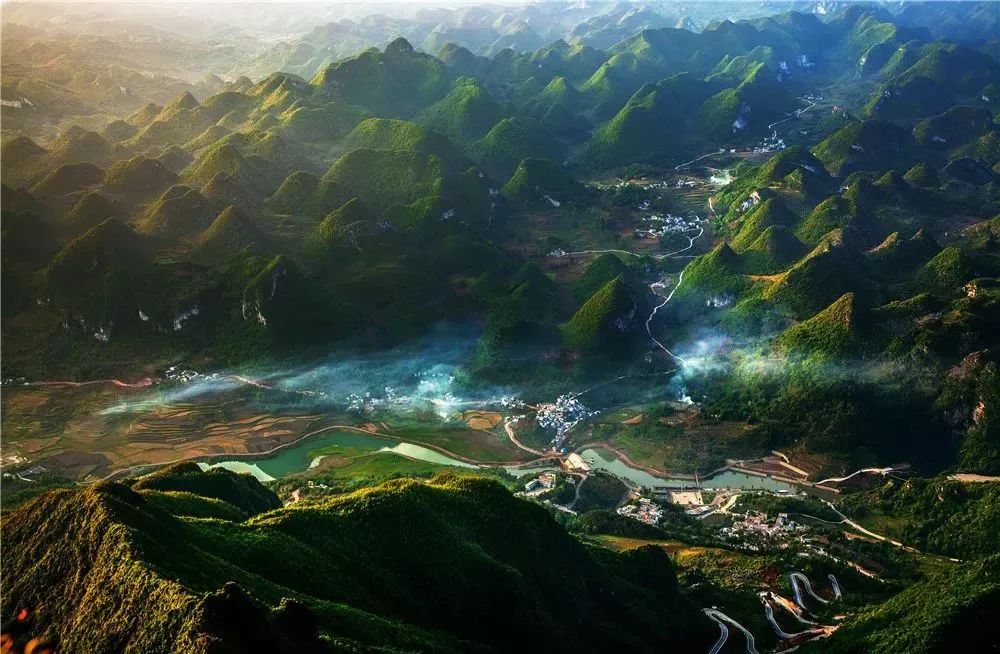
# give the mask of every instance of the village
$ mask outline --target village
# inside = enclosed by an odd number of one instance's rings
[[[657,487],[643,486],[602,468],[599,462],[574,451],[560,461],[560,467],[543,470],[524,482],[520,496],[542,502],[562,512],[577,514],[573,504],[579,499],[581,489],[592,475],[598,474],[614,476],[628,489],[624,495],[608,497],[608,509],[620,515],[654,527],[662,526],[671,505],[711,528],[721,540],[755,551],[775,547],[784,548],[801,541],[810,528],[791,518],[790,513],[780,512],[772,517],[762,511],[740,507],[740,497],[756,497],[762,494],[793,498],[806,493],[786,490],[748,490],[740,488],[712,488],[696,476],[687,487]],[[565,495],[559,493],[560,487],[569,489]]]

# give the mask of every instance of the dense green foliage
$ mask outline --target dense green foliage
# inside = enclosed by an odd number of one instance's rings
[[[990,629],[984,627],[1000,608],[1000,585],[997,580],[1000,573],[1000,558],[994,555],[982,560],[965,564],[956,569],[934,575],[908,588],[887,602],[854,616],[841,626],[836,637],[809,645],[802,651],[838,653],[869,651],[892,653],[942,653],[951,651],[956,644],[975,648],[990,647],[993,639]]]
[[[924,479],[913,479],[902,482],[894,479],[874,490],[850,495],[844,500],[850,515],[863,522],[870,521],[885,524],[894,537],[919,549],[951,557],[966,559],[982,558],[995,553],[1000,545],[1000,537],[992,526],[1000,516],[1000,483],[964,483],[939,477]]]
[[[215,469],[203,472],[196,464],[176,464],[141,478],[132,486],[136,490],[150,490],[184,492],[207,498],[216,499],[235,507],[247,517],[278,508],[282,505],[276,495],[263,487],[251,477],[246,475],[238,475],[222,469]]]
[[[266,643],[281,639],[284,596],[301,601],[300,615],[317,626],[329,651],[361,646],[416,648],[426,651],[461,651],[471,644],[484,651],[505,651],[528,636],[534,643],[572,643],[579,651],[602,651],[614,645],[645,652],[708,638],[711,630],[677,594],[673,566],[666,554],[655,548],[617,554],[592,552],[573,539],[542,509],[514,498],[497,483],[481,479],[444,477],[428,483],[406,480],[273,511],[241,524],[218,514],[210,519],[192,517],[191,503],[165,502],[162,491],[145,491],[139,486],[184,484],[188,493],[217,492],[216,480],[232,476],[175,468],[136,484],[136,490],[116,484],[48,494],[4,517],[4,542],[11,552],[4,559],[3,607],[36,605],[43,592],[47,600],[39,619],[56,627],[64,646],[78,652],[104,651],[107,646],[124,651],[198,651],[216,640],[239,644],[266,628]],[[275,625],[258,624],[243,635],[230,630],[268,609],[274,612]],[[214,621],[208,617],[221,593],[232,605]],[[266,493],[253,478],[238,478],[247,494]],[[66,585],[57,580],[87,570],[87,583]],[[204,596],[232,581],[249,592],[252,602],[235,586]],[[308,641],[309,632],[300,628],[289,633]],[[282,641],[272,651],[286,651]]]
[[[251,478],[183,463],[131,481],[77,488],[50,471],[90,446],[103,471],[80,466],[92,480],[176,443],[132,429],[164,419],[59,402],[72,393],[129,394],[116,380],[156,376],[165,410],[184,413],[188,388],[163,369],[191,365],[225,386],[248,370],[289,369],[336,344],[371,359],[444,323],[473,333],[457,364],[428,346],[425,364],[448,367],[449,390],[428,410],[400,399],[401,411],[339,412],[342,398],[254,386],[245,390],[269,415],[279,407],[385,431],[444,424],[505,453],[512,404],[500,400],[497,418],[456,416],[469,397],[516,397],[528,414],[560,395],[601,410],[568,432],[567,452],[594,438],[652,466],[704,468],[784,450],[815,475],[907,462],[916,474],[1000,473],[1000,381],[996,335],[1000,332],[1000,76],[993,7],[973,3],[817,4],[816,13],[703,3],[668,18],[666,6],[482,7],[337,21],[277,43],[255,35],[236,49],[223,29],[138,28],[119,40],[104,19],[65,15],[32,28],[34,6],[12,6],[5,22],[2,255],[4,383],[13,392],[62,395],[5,404],[4,493],[2,610],[29,604],[73,652],[398,651],[704,651],[718,633],[696,608],[719,605],[764,637],[758,591],[792,567],[826,571],[798,540],[780,552],[738,558],[710,533],[711,525],[669,505],[656,528],[612,512],[627,496],[622,481],[602,471],[538,497],[573,507],[548,511],[485,479],[430,476],[447,467],[395,454],[360,456],[275,484],[283,499]],[[853,519],[924,551],[971,561],[954,567],[878,543],[851,543],[831,526],[819,527],[832,554],[884,569],[885,585],[847,578],[842,627],[812,651],[933,652],[988,643],[982,623],[997,610],[997,484],[916,477],[837,497]],[[811,500],[752,494],[736,510],[805,513],[836,522],[830,509]],[[523,416],[517,434],[533,448],[549,446],[549,427]],[[247,429],[246,452],[287,442],[284,430]],[[617,552],[606,548],[667,539],[703,546],[670,560],[665,543]],[[212,410],[208,436],[235,417],[228,395]],[[170,76],[202,69],[220,72],[194,84]],[[95,386],[30,385],[35,380],[94,380]],[[106,445],[108,431],[120,436],[127,453]],[[674,565],[688,565],[679,588]]]

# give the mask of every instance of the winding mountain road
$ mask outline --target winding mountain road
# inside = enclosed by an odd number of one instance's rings
[[[838,580],[831,572],[828,576],[832,586],[836,600],[842,599],[842,590]]]
[[[729,632],[728,626],[723,622],[710,616],[717,623],[720,629],[720,635],[718,639],[709,650],[709,654],[718,654],[727,641],[728,640]]]
[[[522,450],[538,456],[547,457],[554,456],[551,452],[547,453],[536,449],[531,448],[525,445],[517,438],[511,425],[511,418],[505,418],[503,424],[505,430],[510,440],[514,445]]]
[[[821,485],[831,483],[840,483],[861,474],[866,474],[870,473],[885,476],[894,471],[894,469],[890,467],[884,468],[866,468],[860,469],[848,475],[841,477],[832,477],[818,481],[813,485]]]
[[[799,117],[806,112],[816,106],[816,102],[801,97],[797,100],[808,102],[810,106],[796,110],[793,115],[781,120],[775,122],[768,125],[767,129],[771,130],[778,125]]]
[[[803,586],[807,593],[814,599],[823,604],[827,604],[830,602],[822,598],[815,593],[809,580],[805,575],[799,572],[790,572],[789,578],[795,598],[795,602],[802,608],[808,610],[803,598],[801,590]]]
[[[658,311],[668,304],[683,282],[684,270],[680,270],[677,282],[667,296],[659,293],[657,289],[664,289],[666,286],[663,280],[652,283],[649,288],[654,295],[663,300],[654,307],[645,322],[645,328],[650,339],[654,344],[682,366],[686,365],[686,360],[671,351],[653,335],[651,325]],[[689,246],[663,256],[672,256],[689,250],[693,248],[696,240],[703,235],[705,231],[703,226],[698,226],[699,231],[697,235],[689,238]]]
[[[777,622],[775,618],[773,609],[770,603],[766,599],[762,598],[764,606],[765,616],[771,624],[777,636],[782,639],[789,639],[808,633],[808,631],[793,633],[785,632]]]
[[[748,654],[760,654],[755,646],[755,640],[753,634],[739,623],[719,610],[712,608],[701,609],[705,615],[717,623],[720,627],[720,637],[709,651],[709,654],[717,654],[725,644],[728,638],[729,630],[725,623],[727,622],[734,627],[743,633],[746,639],[746,650]]]
[[[866,535],[881,541],[889,543],[901,549],[914,553],[921,553],[917,549],[906,545],[900,542],[881,535],[871,531],[857,523],[853,521],[837,509],[832,503],[827,500],[821,500],[842,519],[843,523]]]

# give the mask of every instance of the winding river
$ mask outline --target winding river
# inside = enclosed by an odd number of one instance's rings
[[[621,460],[611,451],[599,448],[590,448],[580,452],[581,457],[594,469],[602,469],[644,487],[690,488],[696,481],[689,477],[658,476],[644,470],[633,467]],[[793,492],[797,490],[794,485],[767,477],[752,475],[732,470],[726,470],[698,480],[699,485],[705,489],[726,489],[784,491]]]
[[[422,446],[355,432],[330,431],[254,461],[238,460],[226,460],[199,464],[203,469],[224,468],[235,472],[251,474],[261,481],[269,481],[303,471],[316,466],[324,455],[334,453],[340,448],[357,453],[393,453],[412,459],[440,465],[464,468],[475,468],[479,466],[447,456],[437,451]]]
[[[411,459],[438,465],[469,469],[488,467],[450,457],[443,453],[423,446],[357,432],[329,431],[257,459],[228,460],[224,459],[199,464],[203,469],[223,468],[236,472],[250,474],[262,481],[270,481],[307,470],[320,464],[323,457],[338,454],[338,449],[350,456],[391,453]],[[658,476],[627,464],[610,451],[599,448],[588,448],[580,452],[581,457],[594,469],[602,469],[640,486],[676,488],[691,487],[693,479],[685,477]],[[700,480],[700,485],[705,489],[778,490],[795,491],[795,486],[773,479],[727,470]],[[522,467],[504,466],[507,472],[517,478],[558,468],[549,464]]]

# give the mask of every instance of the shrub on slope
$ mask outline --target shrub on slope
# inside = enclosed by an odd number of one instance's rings
[[[243,522],[172,515],[160,507],[163,491],[133,490],[118,483],[46,494],[4,516],[3,535],[8,554],[3,560],[3,608],[45,605],[38,618],[59,635],[64,649],[85,654],[107,651],[144,652],[246,651],[250,640],[274,652],[324,651],[314,632],[324,633],[333,651],[364,651],[367,647],[408,651],[509,651],[528,640],[540,647],[570,647],[585,654],[619,647],[634,651],[686,650],[713,637],[712,627],[678,595],[673,565],[663,550],[648,547],[623,553],[591,550],[569,535],[543,508],[518,500],[499,484],[484,479],[445,477],[427,483],[405,480],[272,511]],[[203,488],[202,473],[190,472],[189,487]],[[263,491],[255,480],[240,482]],[[283,598],[295,596],[299,606]]]

